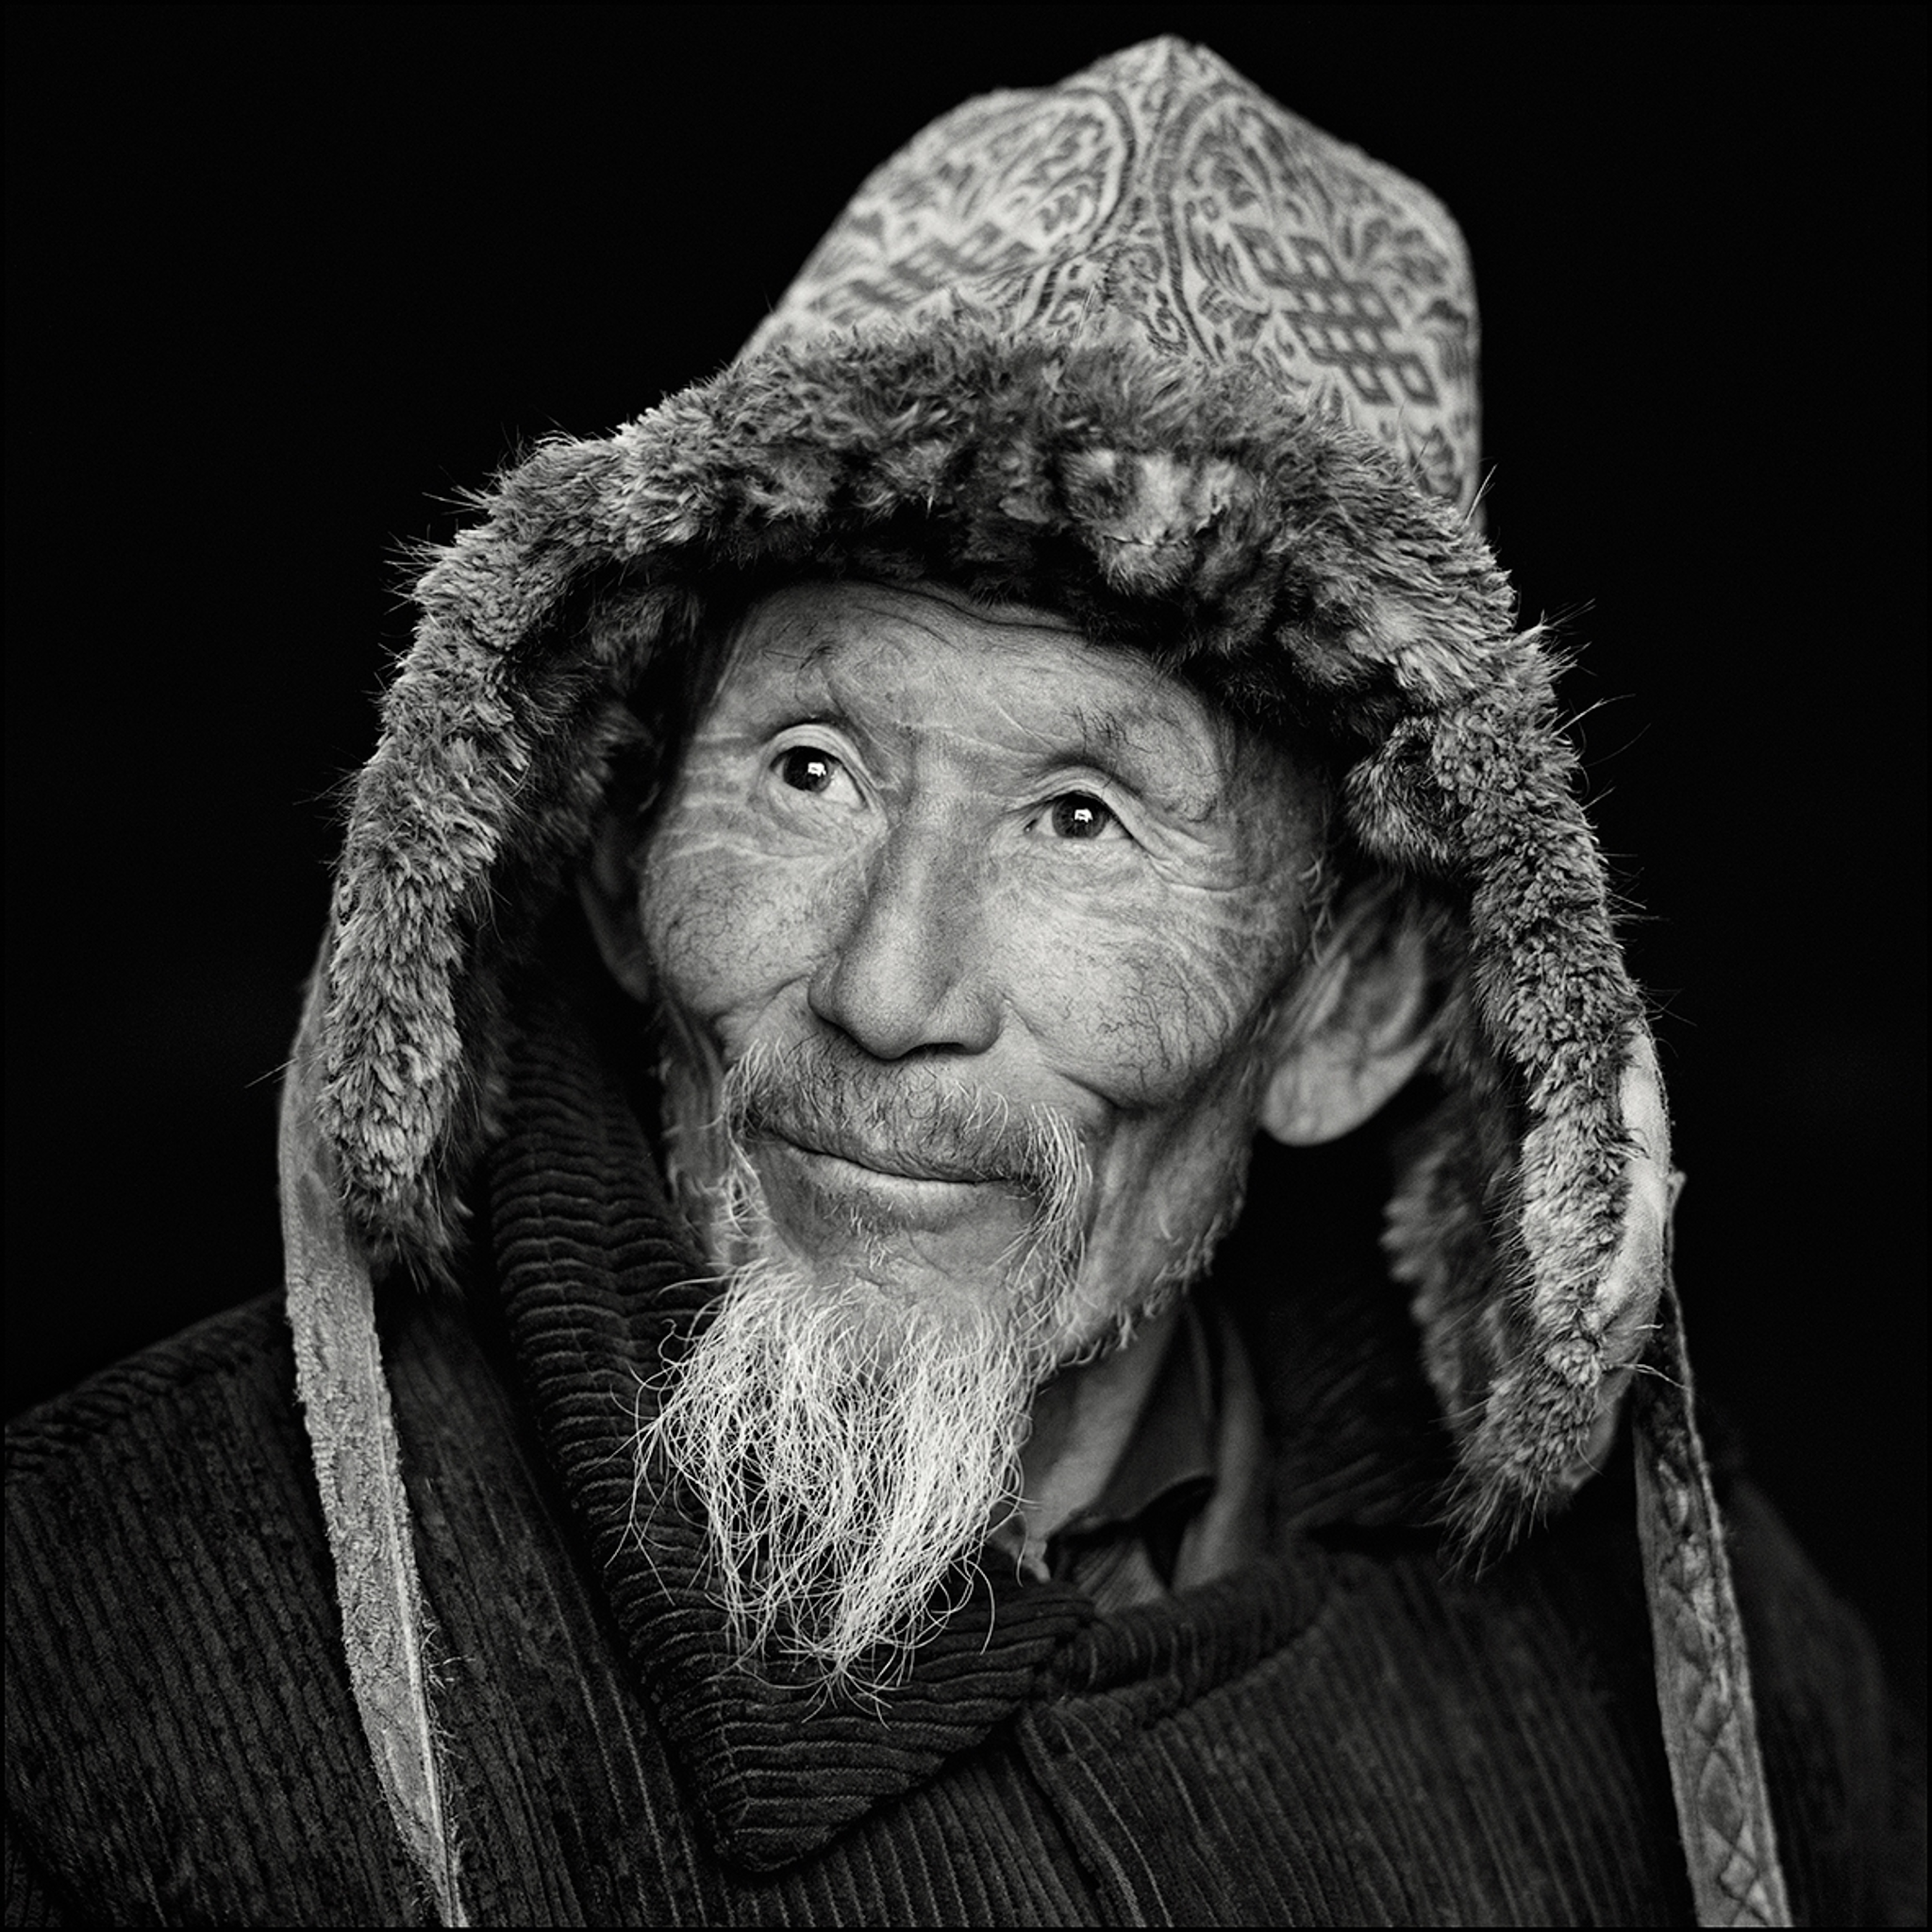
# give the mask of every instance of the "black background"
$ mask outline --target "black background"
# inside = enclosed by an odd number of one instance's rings
[[[273,1141],[275,1077],[325,909],[337,785],[373,747],[375,691],[408,631],[398,545],[458,526],[453,497],[545,431],[597,435],[727,360],[866,171],[935,115],[990,86],[1049,84],[1107,51],[1170,30],[1206,42],[1291,108],[1431,185],[1464,223],[1483,303],[1491,532],[1532,617],[1561,614],[1587,655],[1564,686],[1589,756],[1593,808],[1624,891],[1647,910],[1625,936],[1656,1004],[1687,1188],[1678,1253],[1700,1376],[1742,1424],[1754,1465],[1830,1577],[1867,1610],[1912,1694],[1923,1701],[1924,1617],[1924,10],[1919,8],[1248,7],[327,8],[9,8],[7,17],[7,1409],[279,1280]]]

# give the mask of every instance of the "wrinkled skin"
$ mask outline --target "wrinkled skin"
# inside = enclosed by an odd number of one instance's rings
[[[1045,612],[981,608],[940,589],[808,582],[755,605],[643,856],[637,907],[644,972],[681,1026],[691,1087],[672,1101],[685,1161],[704,1164],[691,1127],[715,1108],[715,1074],[753,1045],[828,1036],[880,1075],[990,1090],[1016,1109],[1057,1108],[1074,1124],[1091,1168],[1079,1330],[1060,1338],[1063,1359],[1100,1340],[1113,1317],[1141,1304],[1209,1232],[1245,1164],[1283,989],[1307,939],[1311,791],[1280,753],[1236,736],[1187,691],[1137,655],[1095,648]],[[968,1293],[1024,1231],[1031,1206],[1008,1185],[908,1172],[888,1145],[810,1150],[772,1136],[752,1148],[787,1248],[815,1273],[884,1274],[905,1294]]]

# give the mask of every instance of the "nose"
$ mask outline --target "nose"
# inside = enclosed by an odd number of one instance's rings
[[[811,1010],[878,1059],[894,1060],[921,1051],[985,1053],[999,1036],[1001,1007],[984,958],[985,866],[969,840],[931,816],[898,823],[874,853],[838,942],[822,961],[808,985]]]

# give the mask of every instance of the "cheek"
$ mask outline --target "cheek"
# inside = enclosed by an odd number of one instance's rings
[[[727,827],[699,832],[674,813],[653,841],[641,872],[639,916],[649,958],[663,991],[687,1018],[711,1027],[739,1017],[748,1023],[790,985],[808,978],[824,948],[827,908],[841,902],[849,889],[849,867],[828,858],[774,858]]]
[[[1163,894],[1150,902],[1035,908],[1034,918],[1014,921],[1024,970],[1013,977],[1030,1026],[1059,1069],[1124,1108],[1158,1108],[1180,1103],[1224,1074],[1231,1059],[1243,1058],[1256,1024],[1288,970],[1298,924],[1289,901],[1257,904],[1249,893]]]

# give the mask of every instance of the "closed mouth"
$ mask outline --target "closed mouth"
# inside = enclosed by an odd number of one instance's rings
[[[1022,1210],[1019,1190],[958,1164],[876,1149],[815,1131],[803,1140],[767,1128],[755,1142],[754,1157],[764,1178],[768,1198],[777,1219],[808,1245],[848,1238],[855,1229],[935,1235],[983,1224],[989,1212],[1004,1220]],[[830,1140],[831,1147],[810,1144]]]
[[[991,1184],[996,1178],[965,1164],[898,1149],[874,1147],[857,1137],[815,1127],[808,1132],[766,1130],[770,1137],[801,1154],[835,1159],[889,1179],[976,1186]]]

